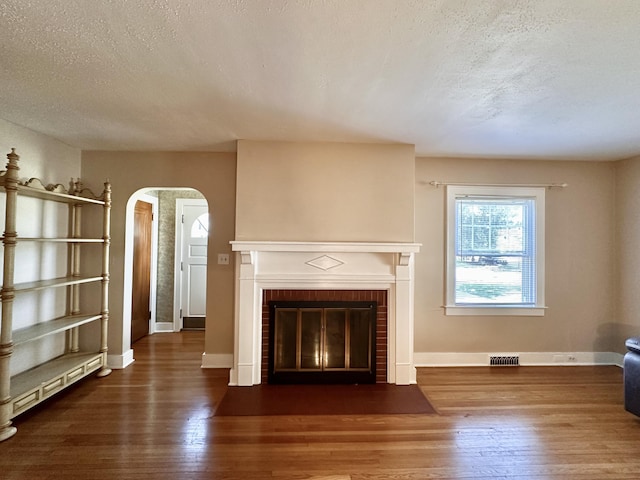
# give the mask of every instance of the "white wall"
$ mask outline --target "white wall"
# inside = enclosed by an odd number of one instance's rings
[[[20,157],[20,178],[38,177],[47,183],[61,183],[68,189],[70,179],[79,177],[81,169],[81,153],[79,149],[71,147],[53,138],[0,119],[0,152],[3,158],[2,171],[6,162],[6,154],[10,152],[11,148],[16,148],[16,152]]]

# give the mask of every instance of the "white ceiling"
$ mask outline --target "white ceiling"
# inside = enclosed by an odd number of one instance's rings
[[[298,141],[393,142],[415,144],[418,156],[444,156],[608,160],[640,155],[640,0],[123,0],[9,0],[0,2],[0,118],[52,136],[80,149],[133,150],[233,150],[237,139]]]

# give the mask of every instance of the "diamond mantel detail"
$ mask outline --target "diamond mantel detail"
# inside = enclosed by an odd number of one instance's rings
[[[345,263],[328,255],[324,255],[313,259],[305,263],[313,267],[326,271],[342,265]]]

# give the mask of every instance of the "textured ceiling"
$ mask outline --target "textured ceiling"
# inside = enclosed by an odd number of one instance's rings
[[[417,155],[559,159],[616,159],[640,155],[640,1],[634,0],[226,0],[7,0],[0,3],[0,118],[42,132],[81,149],[134,150],[234,150],[236,139],[300,141],[391,142],[415,144]]]

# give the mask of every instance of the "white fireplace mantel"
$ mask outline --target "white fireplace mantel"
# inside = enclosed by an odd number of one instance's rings
[[[414,255],[420,250],[420,244],[403,243],[308,242],[232,241],[232,248],[238,255],[236,266],[234,350],[233,368],[230,373],[230,385],[249,386],[261,383],[262,292],[266,289],[302,289],[387,290],[389,306],[388,313],[388,335],[387,382],[406,385],[416,382],[416,373],[413,361],[414,303]]]

